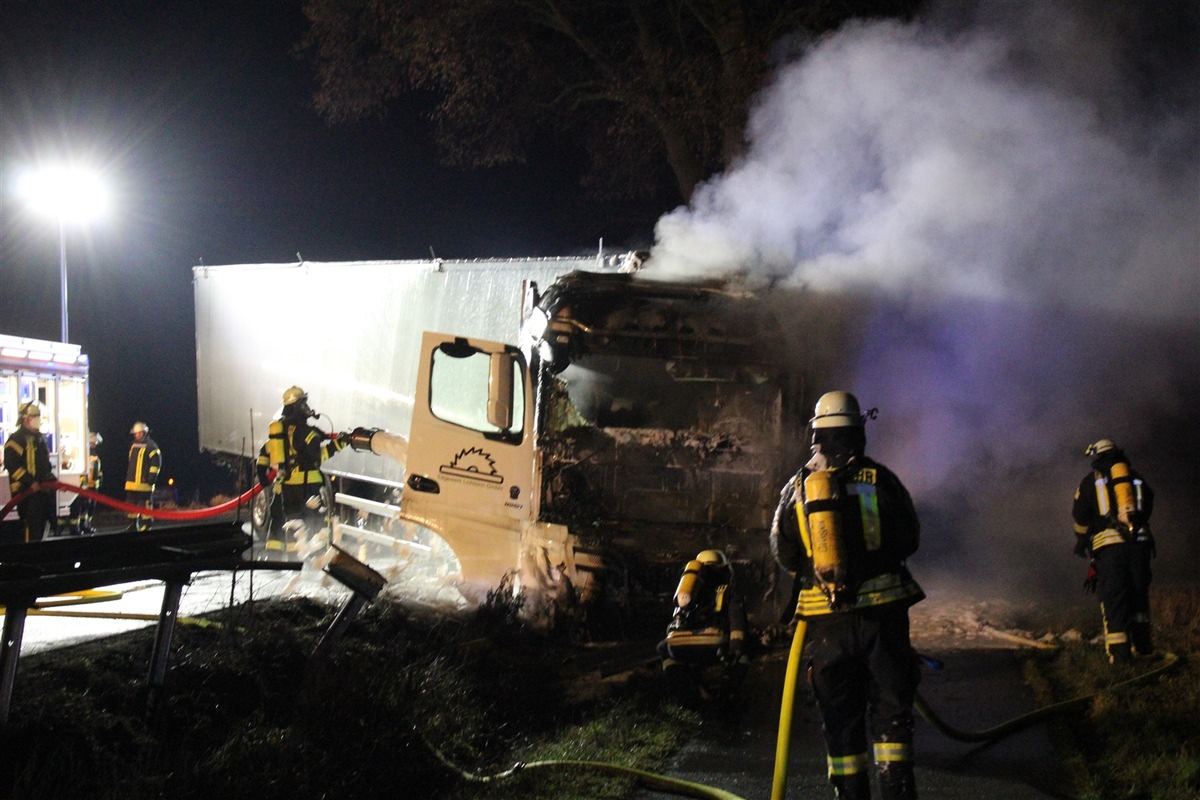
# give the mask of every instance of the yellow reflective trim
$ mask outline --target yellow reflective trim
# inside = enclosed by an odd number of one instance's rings
[[[318,484],[323,482],[320,471],[318,470],[302,471],[297,468],[288,475],[284,483],[288,485],[305,485]]]
[[[896,573],[888,573],[865,581],[859,588],[854,608],[867,608],[918,596],[921,591],[919,585],[913,580],[904,578]],[[825,595],[819,588],[813,587],[801,590],[796,609],[797,614],[807,617],[832,613]]]
[[[1094,550],[1110,545],[1117,544],[1121,544],[1126,541],[1122,533],[1116,530],[1110,528],[1095,534],[1092,538],[1091,545]]]
[[[846,756],[827,756],[828,772],[829,777],[852,775],[864,772],[869,765],[868,754],[864,752]]]
[[[873,468],[862,468],[856,474],[853,481],[848,487],[849,494],[858,494],[862,529],[865,546],[868,551],[875,551],[881,547],[882,539],[878,501],[878,496],[876,488],[877,480],[877,470]]]
[[[910,743],[892,742],[878,742],[873,745],[874,758],[877,763],[903,762],[912,760],[912,747]]]
[[[726,638],[724,632],[717,628],[707,628],[694,631],[682,629],[669,631],[666,637],[668,644],[672,647],[710,647],[722,645]]]

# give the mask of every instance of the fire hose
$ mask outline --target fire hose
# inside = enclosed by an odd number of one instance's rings
[[[493,783],[512,777],[521,772],[543,768],[578,769],[631,777],[648,788],[677,796],[697,798],[704,800],[747,800],[726,790],[618,764],[584,760],[546,760],[517,763],[507,770],[489,775],[471,772],[456,765],[425,737],[421,730],[413,728],[417,735],[442,764],[468,782]],[[796,684],[802,658],[806,624],[803,619],[797,620],[787,663],[778,729],[771,800],[783,800],[786,795],[790,741]],[[1099,693],[1092,693],[1044,706],[983,731],[966,731],[948,724],[933,711],[918,692],[913,706],[933,727],[948,738],[973,743],[996,741],[1011,735],[1053,714],[1092,700]],[[1108,690],[1141,682],[1167,672],[1177,666],[1180,660],[1174,653],[1166,653],[1161,664],[1151,670],[1109,686]]]
[[[118,510],[162,520],[184,520],[188,521],[215,517],[233,510],[248,502],[264,489],[261,485],[257,485],[240,496],[215,506],[201,509],[180,510],[176,509],[154,509],[117,500],[97,492],[57,481],[47,481],[39,484],[39,490],[28,489],[13,497],[0,511],[0,520],[4,519],[16,505],[36,491],[49,490],[60,490],[72,492]]]

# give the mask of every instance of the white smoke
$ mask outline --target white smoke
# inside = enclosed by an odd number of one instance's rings
[[[651,263],[660,274],[693,275],[750,267],[780,285],[814,292],[871,294],[858,335],[847,339],[842,385],[882,411],[871,437],[874,454],[898,468],[919,501],[979,560],[1028,560],[1028,554],[998,553],[995,543],[1025,538],[1070,552],[1069,498],[1087,465],[1082,446],[1101,436],[1118,439],[1163,495],[1200,482],[1196,414],[1200,354],[1200,132],[1197,119],[1196,11],[1169,14],[1171,4],[1137,4],[1105,17],[1094,5],[1034,1],[989,5],[916,23],[856,23],[816,43],[799,61],[783,67],[752,113],[745,158],[698,190],[690,203],[659,220]],[[1160,516],[1171,525],[1190,528],[1200,507],[1193,490]],[[826,323],[816,317],[796,321],[811,331]],[[1177,71],[1162,66],[1182,54]]]

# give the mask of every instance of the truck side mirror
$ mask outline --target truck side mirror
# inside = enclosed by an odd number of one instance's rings
[[[500,352],[490,354],[488,393],[487,420],[490,424],[503,431],[509,431],[513,425],[514,385],[514,372],[515,354],[510,352]]]

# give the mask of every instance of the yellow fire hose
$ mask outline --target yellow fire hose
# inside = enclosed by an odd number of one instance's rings
[[[801,618],[796,620],[796,624],[786,669],[776,746],[775,764],[771,800],[782,800],[786,793],[786,786],[795,691],[802,656],[804,639],[806,632],[806,621]]]
[[[496,782],[514,776],[519,772],[548,767],[582,769],[632,777],[648,788],[683,797],[699,798],[703,800],[746,800],[741,797],[722,789],[612,763],[582,760],[549,760],[518,763],[508,770],[490,775],[469,772],[456,765],[428,740],[418,728],[413,729],[417,735],[441,763],[467,781],[482,783]],[[779,721],[771,800],[784,800],[786,793],[790,740],[796,685],[802,659],[806,621],[797,620],[787,663]],[[974,732],[961,730],[944,722],[918,692],[913,706],[935,729],[950,738],[965,742],[982,742],[998,740],[1013,734],[1050,715],[1093,699],[1097,692],[1045,706],[991,728]],[[1110,686],[1108,690],[1140,682],[1165,673],[1176,666],[1180,660],[1175,653],[1164,653],[1163,663],[1151,670]],[[1021,639],[1040,647],[1048,647],[1043,643]]]

